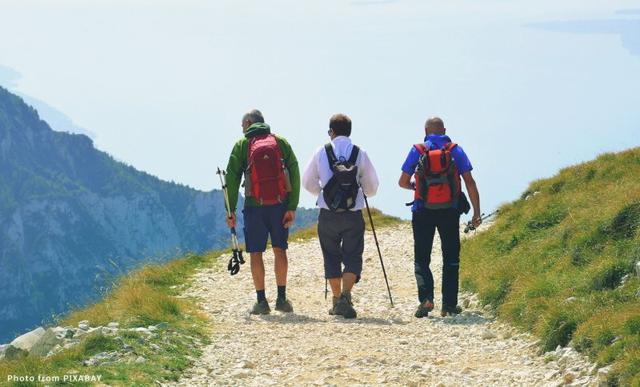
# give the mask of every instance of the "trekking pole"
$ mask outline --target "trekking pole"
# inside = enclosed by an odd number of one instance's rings
[[[367,198],[367,196],[363,194],[363,195],[367,211],[375,241],[381,265],[385,280],[386,285],[388,292],[391,305],[393,307],[394,305],[390,289],[386,272],[381,253],[372,217]]]
[[[230,228],[231,233],[232,251],[233,255],[228,264],[227,268],[231,275],[234,275],[238,273],[240,269],[240,265],[245,263],[238,241],[236,231],[234,226]],[[226,172],[218,167],[216,172],[220,178],[223,194],[225,202],[225,208],[227,215],[228,220],[233,218],[231,213],[227,187],[225,179]]]
[[[465,234],[471,231],[477,230],[475,229],[477,228],[473,225],[472,221],[469,221],[466,225],[464,231]],[[481,215],[481,221],[483,221],[487,219],[492,216],[493,216],[499,212],[499,210],[497,210],[493,212],[487,215],[486,216],[483,212]]]

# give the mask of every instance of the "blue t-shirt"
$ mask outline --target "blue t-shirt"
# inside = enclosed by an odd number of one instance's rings
[[[452,157],[458,169],[460,175],[461,175],[472,170],[473,168],[469,159],[461,146],[457,145],[451,152]],[[413,145],[405,161],[402,166],[402,171],[410,175],[413,175],[420,158],[420,153],[416,147]],[[432,134],[425,137],[424,141],[426,146],[430,149],[440,149],[452,140],[446,135]],[[423,206],[422,201],[415,201],[412,207],[412,211],[415,211]],[[457,203],[454,203],[454,207],[457,207]]]

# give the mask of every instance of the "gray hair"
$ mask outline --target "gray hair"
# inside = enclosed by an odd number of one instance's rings
[[[247,121],[251,123],[251,124],[258,123],[264,123],[264,119],[263,115],[259,110],[255,109],[253,109],[246,113],[243,117],[243,121]]]

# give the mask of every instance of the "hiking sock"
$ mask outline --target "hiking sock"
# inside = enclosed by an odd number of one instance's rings
[[[284,300],[286,300],[286,285],[282,286],[277,286],[277,298]]]
[[[256,291],[257,297],[257,301],[259,302],[263,301],[267,301],[266,298],[265,290],[264,289],[262,290],[258,290]]]

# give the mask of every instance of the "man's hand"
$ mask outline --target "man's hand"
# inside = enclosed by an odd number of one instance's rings
[[[482,223],[481,215],[477,213],[474,213],[471,222],[474,227],[475,228],[479,227]]]
[[[233,228],[235,228],[236,224],[236,216],[234,212],[233,214],[232,212],[231,217],[227,217],[226,220],[227,224],[230,229]]]
[[[291,210],[289,210],[285,212],[282,222],[284,227],[288,229],[294,222],[295,218],[295,211]]]

